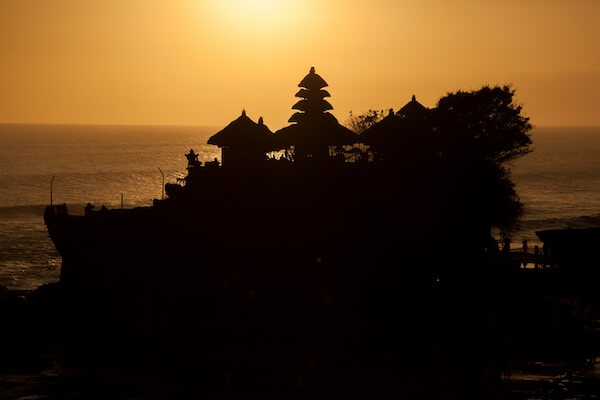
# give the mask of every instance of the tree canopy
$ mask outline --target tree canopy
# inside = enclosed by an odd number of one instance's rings
[[[377,110],[371,109],[366,112],[361,114],[355,115],[350,111],[348,119],[346,125],[357,134],[361,134],[369,128],[376,124],[378,122],[382,120],[385,114],[384,110]]]
[[[432,125],[437,135],[442,151],[454,155],[484,158],[500,164],[522,156],[530,152],[531,139],[529,133],[532,128],[528,117],[522,115],[522,106],[515,102],[515,90],[508,86],[497,86],[493,87],[485,86],[478,90],[469,92],[459,91],[448,94],[440,99],[436,108],[432,110]]]
[[[386,123],[383,112],[372,110],[360,115],[350,114],[349,127],[358,132],[364,132],[372,159],[387,162],[393,160],[399,171],[414,170],[431,170],[434,176],[442,176],[447,188],[442,196],[452,209],[447,212],[458,213],[464,211],[463,220],[470,218],[478,220],[488,227],[496,227],[508,232],[516,225],[522,206],[510,177],[510,171],[504,164],[530,152],[532,126],[515,98],[515,90],[508,86],[485,86],[475,91],[459,91],[447,94],[439,100],[435,109],[424,109],[418,116],[404,115],[398,116],[398,123]]]
[[[524,116],[522,106],[515,101],[515,89],[506,86],[485,86],[475,91],[459,91],[450,93],[439,99],[436,107],[430,110],[417,121],[413,121],[410,115],[404,117],[404,128],[409,127],[412,131],[415,126],[419,126],[419,131],[430,131],[435,140],[421,143],[426,146],[432,146],[446,158],[453,157],[486,159],[499,164],[515,159],[530,152],[531,139],[529,133],[532,128],[528,117]],[[351,112],[347,122],[348,127],[358,133],[363,133],[378,124],[385,115],[384,110],[369,110],[364,113],[356,115]],[[398,127],[389,126],[387,134],[391,137],[411,133],[406,130],[397,133]],[[382,134],[382,142],[389,142]],[[377,142],[372,147],[377,149]],[[409,149],[413,151],[420,149]]]

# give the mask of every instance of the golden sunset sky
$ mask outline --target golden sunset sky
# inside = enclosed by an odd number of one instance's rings
[[[243,107],[255,121],[261,115],[273,130],[285,126],[295,100],[296,86],[312,65],[328,82],[335,115],[344,123],[351,109],[356,113],[373,108],[400,108],[414,93],[424,105],[431,107],[448,91],[476,89],[485,84],[512,84],[534,125],[600,125],[600,0],[583,0],[263,0],[0,0],[0,122],[112,124],[224,125],[238,116]]]

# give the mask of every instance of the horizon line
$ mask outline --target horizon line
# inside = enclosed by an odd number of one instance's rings
[[[0,122],[0,126],[13,126],[17,125],[26,126],[71,126],[75,127],[79,126],[98,127],[217,127],[221,125],[215,123],[201,124],[167,124],[169,123],[162,124],[140,123],[90,123],[64,122]]]
[[[140,123],[93,123],[53,122],[49,123],[41,122],[0,122],[0,127],[5,126],[58,126],[81,127],[156,127],[185,128],[208,127],[213,127],[218,128],[226,125],[229,123],[221,124],[212,123],[202,124],[174,124],[166,123],[162,124]],[[532,130],[539,128],[600,128],[600,123],[595,125],[591,124],[546,124],[534,125]]]

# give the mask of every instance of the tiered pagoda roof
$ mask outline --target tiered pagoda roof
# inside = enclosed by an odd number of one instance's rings
[[[327,82],[319,75],[315,73],[315,68],[311,67],[309,74],[297,85],[302,88],[295,96],[301,98],[292,108],[292,109],[300,111],[292,115],[288,122],[300,122],[307,118],[309,118],[333,109],[332,105],[327,100],[323,99],[330,96],[329,92],[321,89],[328,86]]]
[[[354,144],[357,140],[356,135],[346,127],[342,126],[334,116],[328,112],[334,108],[325,98],[330,96],[329,91],[322,89],[328,86],[327,82],[311,67],[309,73],[303,78],[299,84],[300,89],[295,96],[301,99],[291,108],[298,111],[288,120],[293,124],[276,132],[277,141],[280,147],[302,144],[335,145]]]

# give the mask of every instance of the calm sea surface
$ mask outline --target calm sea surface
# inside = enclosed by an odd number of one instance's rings
[[[0,125],[0,285],[13,289],[33,289],[44,283],[56,281],[59,275],[61,260],[47,234],[42,217],[45,205],[49,203],[50,181],[54,175],[54,203],[67,203],[71,212],[81,214],[86,203],[119,207],[122,193],[126,207],[152,204],[152,199],[161,197],[162,178],[158,166],[164,171],[166,182],[172,182],[185,174],[186,161],[184,154],[191,148],[199,152],[201,160],[211,160],[220,155],[217,147],[206,145],[207,138],[221,128],[213,127],[127,127]],[[535,151],[512,165],[514,182],[525,207],[521,230],[515,234],[514,242],[518,244],[525,237],[532,243],[536,242],[535,230],[551,228],[600,226],[600,128],[538,128],[533,133]]]

